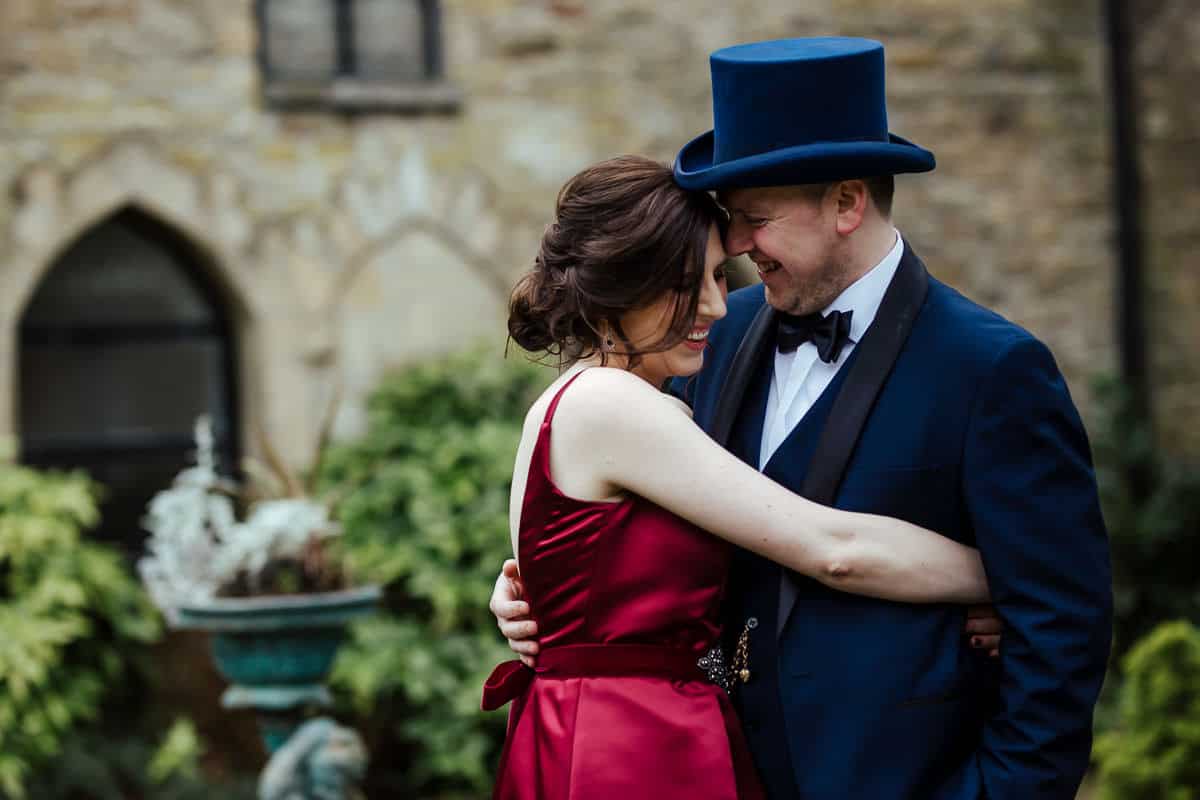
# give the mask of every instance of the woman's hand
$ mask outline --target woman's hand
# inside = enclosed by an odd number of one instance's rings
[[[989,657],[995,658],[999,657],[999,648],[1004,628],[1004,622],[996,611],[993,605],[971,605],[967,609],[967,618],[964,629],[970,640],[971,648],[986,651]]]
[[[517,653],[523,663],[530,667],[534,666],[539,647],[537,640],[533,638],[537,633],[537,623],[531,619],[529,604],[523,600],[524,590],[516,559],[508,559],[504,563],[501,573],[498,577],[488,606],[496,618],[499,629],[508,642],[510,648]]]

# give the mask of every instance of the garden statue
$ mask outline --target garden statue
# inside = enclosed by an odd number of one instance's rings
[[[306,721],[271,757],[260,778],[258,790],[260,800],[360,800],[363,796],[357,785],[365,773],[367,759],[366,750],[360,737],[354,730],[339,725],[327,716]]]

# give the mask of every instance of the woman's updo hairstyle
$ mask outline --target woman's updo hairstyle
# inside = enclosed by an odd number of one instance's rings
[[[595,164],[568,180],[558,195],[554,222],[547,227],[532,270],[522,277],[511,295],[508,328],[512,340],[529,352],[557,357],[560,366],[604,351],[606,326],[620,342],[616,349],[634,365],[642,354],[667,350],[687,336],[697,312],[710,228],[715,224],[724,231],[726,215],[707,193],[685,191],[674,182],[671,169],[643,156],[624,155]],[[675,299],[669,330],[662,341],[636,352],[619,324],[625,312],[649,306],[668,293]]]

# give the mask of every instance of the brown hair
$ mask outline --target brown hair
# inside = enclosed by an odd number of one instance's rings
[[[710,226],[725,227],[725,214],[707,193],[686,191],[675,184],[670,168],[644,157],[625,155],[594,164],[569,180],[558,194],[554,222],[546,228],[533,268],[519,280],[510,298],[509,337],[525,350],[557,357],[560,366],[603,351],[601,328],[606,322],[623,342],[622,353],[630,356],[630,367],[645,353],[665,351],[686,337],[697,312]],[[650,305],[667,293],[676,293],[671,323],[663,340],[636,353],[621,327],[620,319],[626,312]]]
[[[891,218],[895,188],[895,180],[893,175],[881,175],[863,179],[867,186],[868,191],[881,215],[886,218]]]
[[[895,189],[895,178],[891,175],[878,175],[858,179],[864,183],[870,197],[880,214],[886,218],[891,218]],[[822,199],[832,187],[843,181],[832,181],[812,184],[802,184],[797,187],[802,190],[815,201]]]

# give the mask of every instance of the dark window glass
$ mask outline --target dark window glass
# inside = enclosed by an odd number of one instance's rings
[[[20,334],[20,430],[24,461],[39,466],[86,469],[108,488],[99,537],[137,548],[142,540],[140,522],[147,500],[191,460],[193,422],[200,413],[212,416],[225,469],[235,466],[234,359],[230,325],[216,290],[208,284],[196,253],[172,233],[136,210],[119,213],[82,236],[57,262],[37,290],[22,319]]]
[[[272,75],[283,79],[318,80],[327,78],[338,70],[337,25],[334,0],[270,0],[265,3],[264,18],[266,51],[270,54]]]
[[[29,343],[24,352],[23,395],[31,400],[23,410],[23,430],[31,443],[48,444],[102,434],[113,441],[150,436],[167,431],[177,434],[187,434],[197,416],[210,410],[220,396],[224,346],[219,337],[211,334],[158,340],[153,330],[142,336],[107,342]]]
[[[354,31],[353,44],[357,74],[366,79],[390,79],[408,81],[418,81],[427,77],[427,62],[421,3],[410,0],[354,0],[352,17]]]
[[[22,322],[27,326],[47,325],[59,327],[69,320],[71,327],[95,323],[212,323],[216,317],[209,300],[188,272],[180,268],[178,253],[147,232],[146,226],[136,224],[136,213],[126,212],[91,230],[62,255],[26,308]]]
[[[263,65],[268,81],[331,81],[340,76],[370,82],[419,83],[440,78],[440,16],[437,0],[258,0]]]

